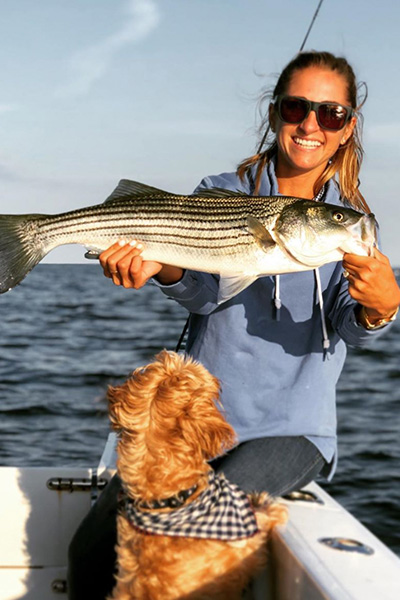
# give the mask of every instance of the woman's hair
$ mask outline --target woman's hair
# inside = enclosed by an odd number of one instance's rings
[[[283,70],[273,90],[264,92],[259,101],[260,110],[266,102],[270,103],[280,95],[285,93],[295,72],[311,67],[318,67],[323,69],[335,71],[345,79],[347,86],[348,102],[357,113],[357,122],[352,134],[345,144],[340,146],[315,184],[314,189],[315,195],[329,179],[338,174],[337,178],[342,197],[349,201],[355,208],[370,211],[359,189],[359,174],[364,153],[361,142],[362,116],[358,111],[366,100],[366,93],[362,102],[358,104],[357,94],[358,90],[354,71],[345,58],[335,56],[328,52],[307,51],[299,53]],[[237,170],[239,176],[242,180],[256,164],[255,188],[254,193],[258,194],[263,170],[277,151],[277,144],[275,138],[269,140],[265,132],[269,132],[269,126],[268,111],[265,111],[259,132],[264,134],[260,147],[257,153],[240,163]],[[264,145],[268,146],[263,151]]]

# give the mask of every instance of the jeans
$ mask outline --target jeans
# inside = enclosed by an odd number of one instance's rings
[[[276,437],[274,438],[263,438],[242,443],[227,454],[214,460],[210,463],[216,472],[223,472],[230,481],[238,485],[247,492],[258,491],[266,491],[272,496],[278,496],[300,488],[313,480],[325,465],[325,461],[314,445],[303,437]],[[69,550],[68,581],[68,600],[104,600],[114,587],[116,531],[117,497],[121,486],[119,478],[115,476],[80,525],[71,543]]]
[[[222,471],[229,480],[239,486],[247,492],[258,491],[266,491],[272,496],[279,496],[301,488],[314,479],[320,472],[325,465],[325,461],[315,446],[304,437],[269,437],[244,442],[225,455],[211,462],[211,466],[218,472]]]

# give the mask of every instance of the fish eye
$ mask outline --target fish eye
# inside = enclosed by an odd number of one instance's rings
[[[339,223],[343,221],[345,217],[343,213],[339,211],[335,211],[332,216],[335,221]]]

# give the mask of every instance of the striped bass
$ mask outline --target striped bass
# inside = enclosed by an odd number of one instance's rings
[[[31,214],[27,215],[0,215],[0,293],[6,292],[19,283],[52,249],[65,244],[81,244],[88,249],[87,258],[97,258],[101,252],[120,239],[128,241],[139,240],[144,244],[143,259],[220,275],[220,303],[234,296],[261,276],[309,270],[330,262],[341,260],[345,252],[368,255],[375,242],[375,220],[373,215],[365,215],[351,209],[297,198],[280,196],[272,197],[248,196],[241,192],[215,188],[201,191],[189,196],[174,194],[137,182],[122,179],[117,188],[103,204],[54,215]]]

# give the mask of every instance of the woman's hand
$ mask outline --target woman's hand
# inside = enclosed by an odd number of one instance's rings
[[[345,254],[343,260],[343,266],[349,285],[349,293],[359,304],[363,306],[367,314],[368,320],[372,323],[376,322],[384,318],[389,318],[394,315],[400,304],[400,290],[396,280],[388,258],[375,248],[373,256],[368,257],[351,254]]]
[[[183,274],[183,270],[179,268],[166,265],[153,261],[144,261],[141,255],[144,246],[139,242],[131,242],[127,244],[123,241],[119,241],[103,252],[99,258],[105,276],[112,279],[115,285],[121,285],[126,288],[131,288],[138,289],[144,286],[150,278],[155,277],[163,284],[167,285],[179,281]]]

